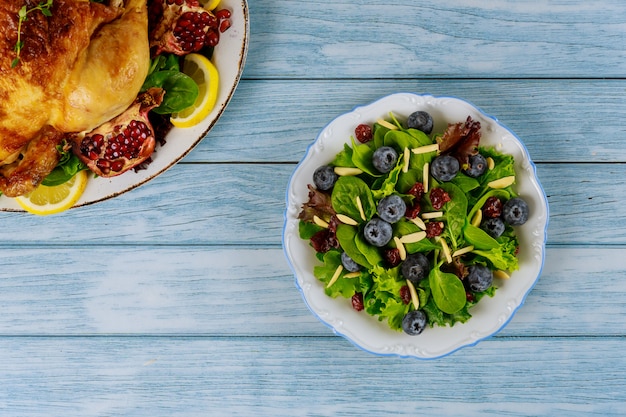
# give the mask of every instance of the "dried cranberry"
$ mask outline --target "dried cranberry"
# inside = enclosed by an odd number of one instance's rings
[[[423,197],[424,193],[424,187],[423,183],[417,181],[407,193],[414,196],[416,200],[420,200]]]
[[[444,222],[430,222],[426,224],[426,234],[427,238],[430,238],[438,236],[442,234],[444,226]]]
[[[389,248],[391,249],[387,249],[383,250],[383,257],[389,266],[392,268],[399,265],[401,262],[400,253],[398,249],[396,248]]]
[[[474,302],[474,296],[471,292],[467,291],[466,292],[466,298],[467,302],[471,302],[470,303]]]
[[[361,292],[357,292],[351,297],[352,307],[357,311],[362,311],[364,308],[363,294]]]
[[[431,204],[435,210],[440,210],[447,202],[451,200],[450,196],[446,191],[441,188],[435,188],[431,190],[430,195]]]
[[[340,247],[335,235],[336,234],[327,229],[321,230],[311,237],[311,243],[316,252],[325,253],[331,249]]]
[[[408,286],[409,285],[405,285],[400,288],[400,296],[404,304],[409,304],[410,300],[411,302],[411,297],[410,290]]]
[[[372,134],[372,130],[370,126],[366,124],[359,124],[355,129],[355,136],[358,141],[362,143],[364,143],[368,142],[372,139],[373,135]]]
[[[421,210],[420,204],[416,203],[415,204],[411,206],[407,206],[406,212],[405,213],[405,217],[409,219],[413,219],[417,217]]]
[[[495,218],[500,217],[502,210],[502,203],[500,199],[494,196],[488,198],[482,208],[483,213],[483,217],[488,218]]]

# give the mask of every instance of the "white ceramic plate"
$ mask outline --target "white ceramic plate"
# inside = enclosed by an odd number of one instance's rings
[[[91,179],[76,206],[82,206],[102,201],[122,194],[144,184],[162,173],[174,165],[190,152],[200,141],[204,139],[219,119],[233,95],[240,79],[243,71],[248,48],[249,34],[249,16],[247,0],[222,0],[217,9],[229,9],[232,13],[231,19],[232,26],[225,32],[221,34],[219,43],[214,50],[212,61],[217,67],[220,77],[218,96],[215,107],[203,122],[192,128],[184,129],[174,128],[167,134],[165,146],[157,145],[156,151],[152,157],[153,161],[146,170],[135,172],[131,170],[117,177],[111,178],[99,178]],[[13,198],[0,197],[0,211],[23,211]]]
[[[360,348],[375,354],[432,359],[447,355],[462,347],[473,345],[499,331],[508,323],[536,282],[543,267],[548,220],[548,206],[546,197],[536,176],[536,170],[523,143],[508,129],[493,118],[471,104],[457,98],[399,93],[387,96],[371,104],[359,107],[335,119],[323,129],[295,170],[287,188],[283,245],[286,256],[295,274],[296,284],[310,310],[325,324]],[[473,316],[468,322],[450,327],[427,328],[421,335],[411,336],[389,329],[387,325],[362,311],[358,312],[351,308],[350,301],[342,298],[334,299],[325,295],[322,283],[313,276],[313,267],[320,264],[308,242],[298,236],[298,215],[304,202],[308,201],[307,184],[311,184],[314,170],[321,165],[328,163],[350,140],[356,126],[361,123],[371,124],[380,118],[386,118],[391,111],[403,121],[415,110],[425,110],[431,114],[435,122],[434,132],[442,132],[448,123],[464,122],[468,115],[482,124],[481,145],[496,146],[500,151],[514,156],[517,181],[516,190],[529,204],[531,218],[522,226],[517,228],[520,243],[519,270],[514,272],[509,280],[498,280],[498,290],[493,298],[485,297],[470,310]]]

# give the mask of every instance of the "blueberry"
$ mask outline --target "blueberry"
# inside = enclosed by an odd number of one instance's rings
[[[428,277],[430,270],[430,265],[428,260],[424,254],[417,252],[418,253],[409,254],[400,266],[401,275],[416,285],[422,280]]]
[[[391,171],[395,166],[397,162],[398,158],[398,153],[392,147],[386,146],[381,146],[374,151],[372,158],[372,164],[379,172],[383,173],[387,173]]]
[[[505,230],[505,223],[501,218],[497,217],[498,218],[489,218],[483,221],[481,225],[481,229],[488,233],[492,238],[497,238],[503,234]]]
[[[416,111],[409,116],[407,120],[407,127],[410,128],[417,129],[427,134],[431,134],[433,127],[433,120],[430,114],[424,111]]]
[[[405,315],[402,321],[402,328],[405,333],[412,336],[421,334],[426,327],[427,322],[427,318],[424,312],[420,310],[412,310]]]
[[[430,171],[432,176],[437,180],[443,182],[451,181],[457,174],[459,170],[459,164],[458,160],[454,157],[449,155],[443,155],[437,157],[432,161]]]
[[[341,261],[343,266],[347,271],[352,272],[356,272],[360,270],[360,266],[345,252],[342,252],[341,257]]]
[[[502,211],[502,216],[505,222],[513,226],[517,226],[522,225],[528,220],[529,212],[529,208],[527,203],[522,199],[518,197],[509,199],[503,206]]]
[[[334,168],[328,165],[324,165],[316,169],[313,175],[313,179],[314,183],[318,190],[325,191],[330,190],[334,185],[338,178],[337,174],[334,172]]]
[[[477,292],[481,292],[486,290],[492,285],[493,279],[493,272],[486,266],[477,264],[468,267],[468,274],[466,278],[465,278],[468,284],[470,290]]]
[[[468,167],[464,170],[465,174],[471,177],[476,178],[483,174],[487,168],[487,162],[483,155],[479,154],[469,156]]]
[[[364,225],[364,237],[367,242],[374,246],[379,247],[385,246],[391,239],[393,232],[391,224],[379,218],[374,218]]]
[[[380,200],[377,206],[377,210],[380,218],[390,223],[395,223],[401,219],[405,215],[406,211],[406,204],[400,196],[394,194],[386,197]]]

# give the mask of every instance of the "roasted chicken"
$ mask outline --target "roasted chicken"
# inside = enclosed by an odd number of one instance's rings
[[[101,3],[84,0],[53,0],[49,17],[38,11],[31,12],[21,26],[21,44],[19,61],[15,62],[18,39],[19,12],[22,7],[33,8],[39,4],[39,0],[1,0],[0,5],[0,122],[0,192],[11,197],[21,195],[33,190],[58,163],[59,155],[57,148],[69,134],[78,134],[90,131],[124,111],[136,98],[149,70],[150,54],[146,0],[113,0]]]

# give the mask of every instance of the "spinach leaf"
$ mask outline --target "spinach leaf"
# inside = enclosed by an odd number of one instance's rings
[[[331,199],[332,205],[336,212],[346,215],[351,218],[358,221],[362,218],[356,202],[356,196],[360,198],[364,214],[368,220],[376,213],[376,208],[370,188],[364,181],[357,177],[349,176],[343,176],[338,179],[333,188]]]
[[[61,157],[56,167],[46,176],[42,182],[42,185],[49,186],[56,186],[65,183],[80,171],[88,169],[87,165],[80,160],[65,143],[62,144],[56,147],[61,155]]]
[[[374,267],[383,263],[383,259],[378,250],[373,246],[368,244],[365,240],[360,233],[355,235],[354,241],[357,248],[367,259],[370,265]]]
[[[344,149],[336,155],[331,165],[335,166],[346,167],[355,167],[355,166],[352,160],[353,154],[352,148],[348,144],[344,144]]]
[[[471,245],[473,245],[475,249],[480,250],[490,250],[499,247],[499,244],[496,240],[483,230],[470,224],[466,224],[463,230],[463,234],[466,242]]]
[[[464,192],[460,188],[450,182],[440,184],[439,187],[445,190],[449,195],[451,200],[446,203],[444,207],[444,213],[447,225],[446,224],[446,229],[455,243],[458,241],[462,234],[464,226],[466,222],[466,216],[468,204],[467,198]]]
[[[357,167],[366,173],[372,176],[377,177],[381,176],[381,175],[372,163],[372,159],[374,151],[368,144],[356,144],[353,137],[351,138],[352,144],[352,163]]]
[[[153,110],[156,114],[168,114],[180,112],[194,104],[199,95],[199,88],[195,81],[190,77],[180,71],[178,59],[175,55],[161,55],[152,60],[148,75],[141,88],[142,92],[154,87],[162,88],[166,91],[161,105]]]
[[[453,314],[461,310],[466,305],[466,293],[462,282],[456,275],[442,272],[438,266],[431,270],[429,277],[429,283],[435,305],[444,313]]]
[[[461,189],[463,192],[467,193],[481,186],[477,179],[470,177],[460,171],[451,182]]]
[[[359,248],[355,240],[358,234],[358,229],[353,226],[342,224],[338,224],[336,231],[336,236],[340,245],[349,257],[355,261],[358,264],[368,269],[371,269],[372,265],[368,259]]]

